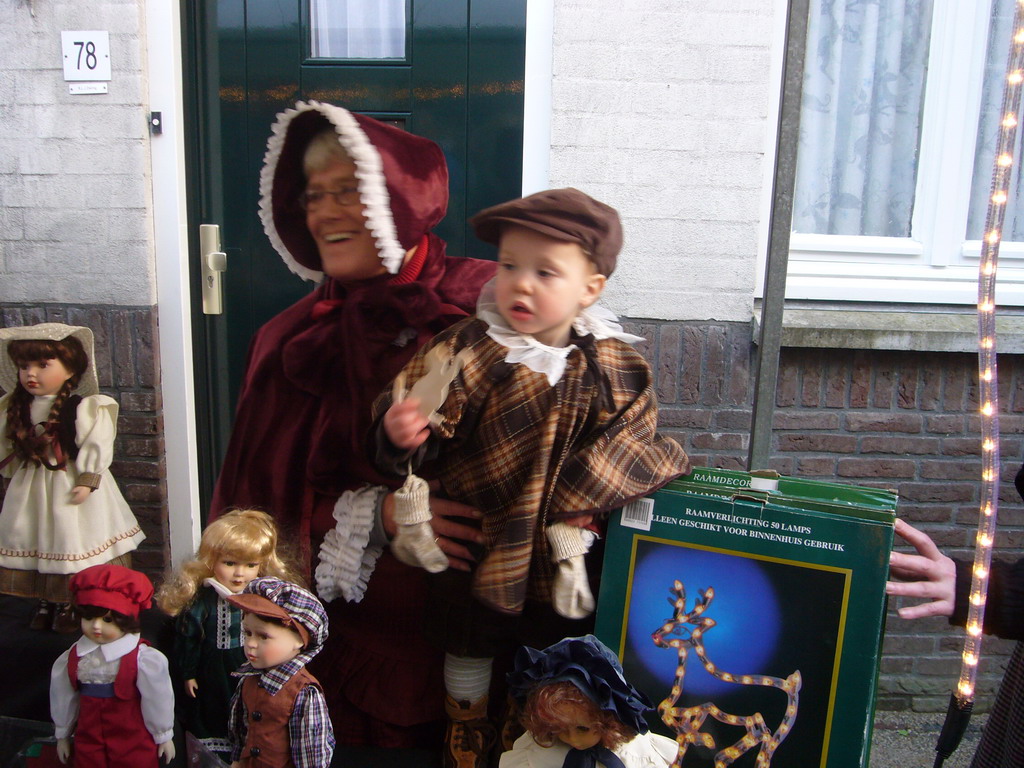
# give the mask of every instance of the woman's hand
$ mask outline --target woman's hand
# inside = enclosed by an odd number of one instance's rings
[[[899,608],[898,613],[901,618],[910,619],[934,616],[949,616],[953,614],[956,582],[956,567],[954,561],[942,554],[932,539],[925,533],[920,531],[901,519],[895,519],[895,533],[917,549],[917,555],[894,552],[890,553],[890,573],[901,581],[887,581],[886,591],[889,595],[928,599],[930,602]]]
[[[460,521],[465,519],[478,520],[482,518],[482,514],[468,505],[430,495],[430,504],[432,516],[430,524],[436,537],[436,542],[448,558],[450,568],[469,572],[476,559],[461,540],[484,544],[484,536],[478,528]],[[381,513],[384,530],[389,537],[393,537],[397,531],[397,526],[394,520],[394,504],[393,493],[388,493],[384,499]]]

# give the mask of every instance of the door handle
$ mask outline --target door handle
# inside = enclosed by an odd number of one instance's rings
[[[227,268],[227,255],[221,249],[219,226],[210,224],[201,224],[200,229],[201,263],[202,281],[202,301],[204,314],[223,314],[222,286],[222,274]]]

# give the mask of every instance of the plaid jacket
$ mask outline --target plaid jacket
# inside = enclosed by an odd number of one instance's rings
[[[520,613],[527,596],[549,602],[554,569],[543,529],[547,524],[582,514],[602,514],[653,491],[689,469],[688,456],[674,440],[656,435],[657,409],[650,368],[636,350],[616,339],[574,338],[563,378],[552,387],[544,375],[504,360],[508,350],[486,335],[486,322],[468,317],[433,339],[405,367],[409,387],[425,373],[424,352],[441,343],[454,355],[465,348],[472,352],[439,412],[441,423],[413,461],[420,476],[440,479],[444,495],[482,510],[487,552],[474,573],[474,596],[492,608],[511,613]],[[400,476],[408,459],[390,445],[381,426],[377,434],[379,468]],[[390,390],[376,400],[373,417],[379,419],[391,404]]]

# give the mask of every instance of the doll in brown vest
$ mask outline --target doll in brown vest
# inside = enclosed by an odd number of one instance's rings
[[[305,668],[308,661],[320,651],[327,637],[327,616],[321,603],[313,594],[294,584],[270,576],[250,581],[241,594],[228,596],[227,600],[243,610],[242,637],[247,662],[234,674],[242,678],[232,698],[229,720],[229,737],[232,748],[232,768],[328,768],[336,742],[320,684]]]

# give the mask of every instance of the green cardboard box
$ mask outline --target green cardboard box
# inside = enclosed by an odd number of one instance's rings
[[[602,641],[618,652],[628,678],[660,708],[649,719],[653,730],[682,740],[682,766],[714,765],[716,758],[737,768],[862,768],[867,765],[885,609],[885,588],[897,498],[891,491],[732,471],[701,468],[615,514],[610,519],[595,632]]]

